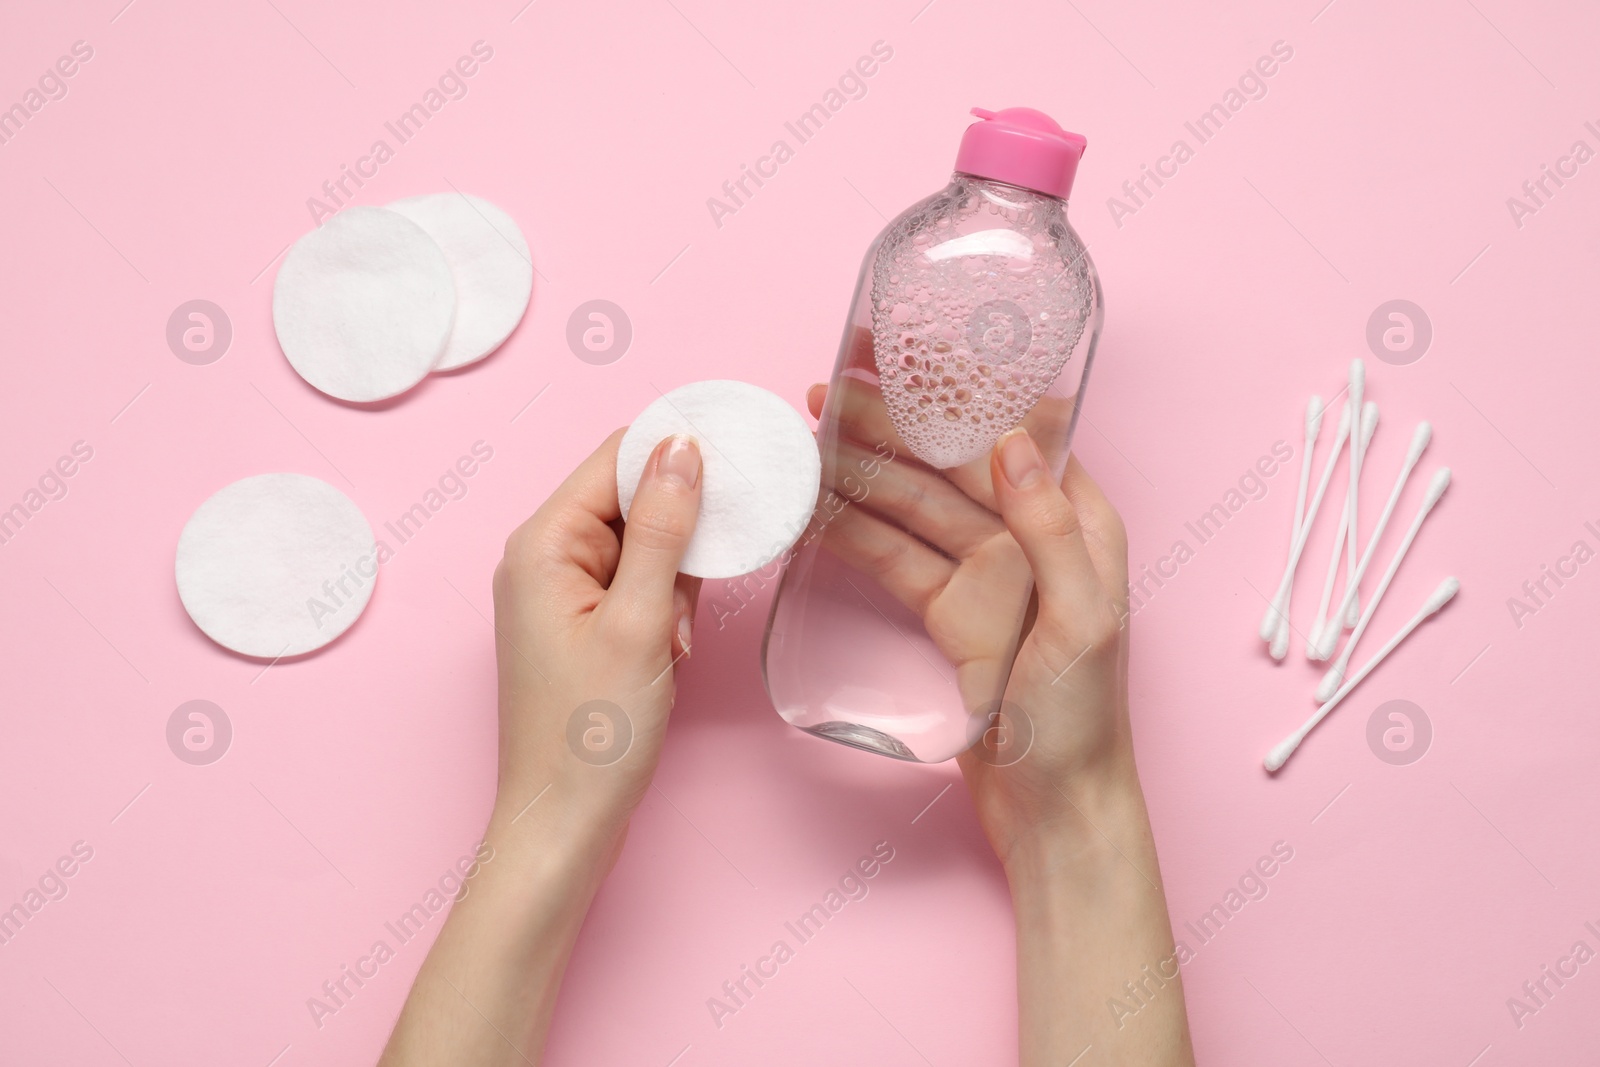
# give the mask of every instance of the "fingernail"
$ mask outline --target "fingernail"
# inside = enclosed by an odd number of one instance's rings
[[[677,434],[668,439],[663,448],[657,466],[657,476],[676,478],[692,489],[697,485],[701,470],[701,457],[695,441],[687,435]]]
[[[1026,431],[1018,429],[1007,434],[1001,445],[1001,467],[1006,478],[1013,488],[1026,489],[1046,469],[1043,457],[1036,445]]]
[[[686,612],[678,617],[676,629],[679,642],[685,658],[689,658],[692,642],[692,624],[689,614]]]

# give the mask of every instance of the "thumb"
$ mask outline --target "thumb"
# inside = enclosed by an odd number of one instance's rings
[[[607,614],[616,613],[627,632],[669,637],[673,624],[675,585],[679,567],[696,524],[701,495],[701,454],[695,441],[687,435],[675,435],[662,441],[648,459],[624,527],[619,563],[605,599]]]
[[[1077,510],[1051,475],[1042,453],[1026,430],[1018,428],[1001,437],[991,456],[991,474],[1002,519],[1027,558],[1039,591],[1041,613],[1061,625],[1083,616],[1086,610],[1097,610],[1102,596],[1100,579],[1090,556]]]

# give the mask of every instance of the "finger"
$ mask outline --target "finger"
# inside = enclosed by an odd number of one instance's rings
[[[823,383],[816,383],[808,388],[806,395],[807,406],[813,418],[820,419],[827,394],[827,386]]]
[[[851,375],[837,379],[823,390],[824,402],[817,417],[835,420],[842,435],[898,457],[910,457],[910,453],[894,426],[885,406],[876,381],[864,381]]]
[[[1080,518],[1089,555],[1104,585],[1111,590],[1120,590],[1126,587],[1128,579],[1128,546],[1126,530],[1121,517],[1097,484],[1079,462],[1075,454],[1069,454],[1062,488]]]
[[[602,522],[609,522],[622,517],[616,485],[617,456],[621,440],[626,431],[624,427],[616,430],[552,493],[540,510],[579,510],[593,516]]]
[[[871,329],[855,325],[851,332],[845,363],[847,368],[868,370],[876,374],[877,370],[873,334]]]
[[[892,461],[928,470],[916,457],[899,435],[885,406],[877,379],[870,382],[846,376],[823,390],[823,399],[816,408],[819,419],[826,410],[828,417],[837,421],[837,431],[840,437],[862,443]],[[943,470],[939,473],[980,505],[993,511],[994,499],[986,460],[981,458],[958,467]]]
[[[673,628],[674,659],[690,656],[694,638],[693,631],[702,579],[679,573],[675,581],[673,602],[675,620]]]
[[[916,464],[882,463],[878,455],[850,441],[841,441],[830,468],[832,488],[852,502],[849,506],[860,507],[893,522],[957,559],[966,559],[992,537],[1006,533],[1006,527],[997,515],[976,503],[938,474]]]
[[[1062,397],[1047,394],[1030,410],[1021,424],[1043,450],[1050,454],[1066,450],[1070,442],[1077,396]]]
[[[661,639],[663,648],[674,624],[673,601],[679,567],[696,524],[701,494],[701,456],[697,443],[687,435],[674,435],[659,443],[648,460],[626,521],[616,573],[600,610],[640,639]]]
[[[905,532],[859,509],[847,506],[831,519],[823,535],[825,549],[876,582],[920,618],[956,573],[956,563]]]
[[[1041,613],[1067,624],[1088,610],[1103,610],[1101,584],[1086,544],[1082,524],[1076,508],[1053,479],[1042,454],[1026,430],[1017,429],[1000,438],[991,456],[994,483],[1002,517],[1026,556],[1039,589]]]
[[[620,550],[619,540],[610,524],[621,516],[616,487],[616,456],[624,429],[617,430],[577,467],[531,516],[507,537],[506,558],[515,566],[525,566],[546,558],[573,562],[601,588],[608,584],[614,574]]]

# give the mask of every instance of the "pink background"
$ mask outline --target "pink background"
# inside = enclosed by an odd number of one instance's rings
[[[0,747],[0,907],[9,907],[80,839],[95,855],[0,953],[0,1063],[340,1065],[374,1060],[425,950],[415,940],[319,1029],[306,1004],[476,842],[491,798],[494,744],[489,578],[505,536],[597,441],[664,389],[704,377],[741,377],[794,400],[828,372],[861,253],[885,219],[944,183],[969,107],[1038,106],[1090,139],[1071,208],[1105,281],[1108,317],[1079,453],[1127,517],[1135,571],[1186,537],[1197,552],[1136,617],[1132,684],[1137,744],[1176,928],[1200,917],[1278,840],[1295,856],[1185,969],[1200,1059],[1238,1065],[1571,1063],[1592,1055],[1600,964],[1589,964],[1519,1029],[1505,1002],[1600,922],[1593,690],[1575,668],[1594,659],[1600,564],[1588,564],[1519,628],[1506,603],[1600,519],[1593,306],[1600,269],[1600,162],[1590,162],[1519,228],[1505,202],[1600,120],[1600,10],[1479,0],[1273,4],[816,2],[778,10],[702,1],[325,4],[296,0],[95,0],[13,9],[0,40],[0,105],[16,100],[78,39],[95,54],[0,153],[5,361],[0,403],[0,508],[14,504],[79,439],[95,454],[0,552],[5,744]],[[953,766],[904,766],[803,737],[771,713],[756,664],[766,599],[714,632],[709,584],[663,765],[577,947],[549,1046],[551,1064],[1014,1063],[1013,936],[1007,894]],[[277,254],[312,225],[306,202],[479,39],[494,57],[355,197],[364,205],[454,186],[493,199],[522,223],[539,271],[529,316],[501,353],[374,412],[332,403],[296,378],[275,345],[268,310]],[[1424,472],[1448,462],[1457,478],[1379,613],[1369,651],[1449,572],[1466,590],[1269,779],[1258,760],[1308,712],[1316,673],[1299,654],[1275,668],[1252,636],[1288,538],[1293,466],[1202,547],[1184,529],[1281,438],[1296,450],[1305,395],[1336,393],[1375,307],[1397,297],[1424,307],[1436,334],[1427,355],[1407,367],[1368,360],[1370,394],[1383,406],[1364,515],[1374,515],[1417,418],[1437,427]],[[407,509],[478,439],[495,457],[388,565],[364,619],[327,651],[266,670],[210,644],[183,614],[171,579],[174,543],[191,510],[226,482],[270,470],[312,473],[347,491],[377,527]],[[897,858],[721,1030],[705,1003],[881,839]],[[738,214],[714,224],[705,202],[881,39],[894,57]],[[1294,49],[1267,87],[1119,228],[1105,202],[1176,139],[1279,39]],[[180,363],[163,338],[171,310],[196,297],[218,302],[233,321],[232,349],[209,367]],[[622,305],[636,330],[631,350],[609,367],[581,363],[564,342],[568,315],[595,297]],[[233,746],[209,767],[180,763],[164,741],[172,709],[203,697],[227,710]],[[1364,742],[1368,715],[1398,697],[1425,709],[1435,738],[1420,763],[1388,766]],[[1327,525],[1308,549],[1297,626],[1322,577]]]

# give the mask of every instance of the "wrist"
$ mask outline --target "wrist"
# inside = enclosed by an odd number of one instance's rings
[[[655,768],[660,743],[653,737],[638,737],[630,730],[620,735],[624,749],[618,756],[602,751],[593,759],[586,745],[581,753],[569,738],[565,745],[550,739],[519,745],[502,744],[495,801],[489,825],[518,847],[531,835],[541,849],[558,843],[563,849],[587,850],[590,855],[606,852],[621,837],[632,814],[649,787]]]
[[[447,930],[474,949],[473,967],[484,974],[516,975],[544,973],[549,967],[562,965],[621,841],[621,833],[606,833],[600,826],[567,819],[554,787],[530,805],[534,793],[512,806],[513,796],[498,797],[479,847],[479,869],[454,907]]]
[[[505,862],[504,867],[536,874],[541,878],[576,882],[581,874],[591,873],[596,887],[605,874],[626,830],[630,808],[597,799],[567,781],[556,780],[539,787],[501,783],[483,836]]]
[[[1012,897],[1017,936],[1019,1019],[1019,1062],[1026,1065],[1065,1063],[1090,1044],[1103,1062],[1192,1067],[1193,1061],[1184,1015],[1180,962],[1173,938],[1144,800],[1130,759],[1099,773],[1078,773],[1046,788],[1057,804],[1036,832],[1020,838],[1005,864]]]
[[[1050,787],[1054,804],[1052,817],[1034,820],[1015,834],[1002,863],[1014,896],[1036,887],[1049,887],[1067,881],[1096,882],[1108,868],[1131,866],[1148,880],[1159,884],[1153,843],[1142,789],[1130,753],[1082,771]]]

